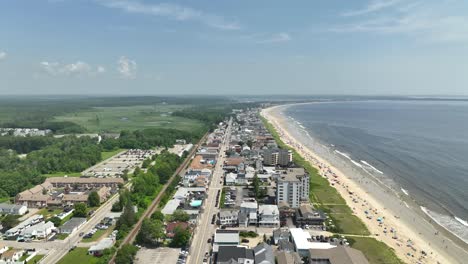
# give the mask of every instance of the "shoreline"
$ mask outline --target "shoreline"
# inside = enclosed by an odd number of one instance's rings
[[[409,207],[394,190],[387,186],[375,182],[376,178],[368,175],[375,179],[364,178],[350,177],[321,157],[310,147],[306,146],[293,135],[296,129],[288,127],[292,125],[281,112],[289,106],[300,104],[286,104],[263,109],[261,115],[272,124],[280,136],[284,143],[292,147],[312,165],[317,168],[321,176],[327,178],[344,199],[355,215],[361,219],[371,233],[373,237],[394,249],[396,254],[404,261],[408,263],[461,263],[468,258],[468,254],[465,249],[453,242],[453,238],[458,238],[460,243],[464,242],[444,228],[440,226],[445,232],[441,232],[433,226],[428,217],[423,214],[419,214]],[[371,213],[385,219],[385,223],[379,223],[374,219],[367,218],[370,210],[365,209],[372,209]],[[391,238],[396,232],[398,239]],[[422,256],[421,251],[425,251],[427,256]],[[395,232],[387,233],[390,229]],[[364,184],[360,180],[367,180]],[[373,181],[370,185],[368,180]]]

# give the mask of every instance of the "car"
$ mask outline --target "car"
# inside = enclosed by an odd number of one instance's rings
[[[84,232],[80,232],[79,235],[81,238],[84,234]]]
[[[244,238],[240,241],[243,243],[248,243],[251,242],[247,239]]]
[[[212,243],[210,242],[212,241],[210,237],[207,241],[207,243]]]

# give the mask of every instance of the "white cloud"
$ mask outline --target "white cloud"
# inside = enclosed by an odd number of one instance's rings
[[[0,51],[0,61],[6,59],[7,55],[7,53],[3,51]]]
[[[468,41],[468,15],[457,14],[455,5],[450,9],[444,8],[443,3],[412,1],[412,2],[405,1],[404,5],[401,1],[397,1],[386,14],[373,15],[366,18],[331,28],[331,31],[341,33],[360,33],[393,34],[402,34],[422,40],[436,42],[464,42]]]
[[[237,22],[227,21],[224,17],[203,12],[192,8],[170,3],[145,4],[136,1],[122,0],[98,0],[98,3],[106,7],[123,10],[130,13],[143,14],[164,17],[179,21],[197,21],[211,27],[222,30],[239,30],[240,26]]]
[[[117,69],[120,74],[123,78],[130,79],[132,79],[136,78],[137,66],[136,62],[127,58],[128,57],[123,56],[122,55],[118,61],[118,65]]]
[[[372,13],[380,11],[384,9],[392,7],[402,2],[402,0],[373,0],[368,3],[368,5],[361,9],[357,10],[346,11],[341,15],[345,16],[358,16]]]
[[[274,34],[262,40],[258,41],[260,43],[274,43],[287,42],[291,40],[292,39],[288,33],[281,32],[281,33]]]
[[[54,62],[44,61],[39,64],[43,71],[52,76],[76,76],[93,75],[97,73],[101,73],[105,72],[104,67],[100,66],[96,67],[94,70],[93,67],[87,63],[82,61],[78,61],[74,63],[64,64],[58,62]]]

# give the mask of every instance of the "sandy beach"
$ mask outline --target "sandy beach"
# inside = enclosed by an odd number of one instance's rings
[[[327,178],[331,184],[337,189],[348,205],[353,211],[365,224],[374,238],[385,243],[392,248],[401,259],[407,263],[468,263],[468,253],[465,245],[458,244],[452,241],[453,236],[446,232],[442,232],[440,227],[432,225],[429,219],[418,213],[414,210],[413,205],[406,202],[393,191],[387,188],[371,177],[350,175],[344,173],[321,157],[310,147],[306,146],[298,140],[300,132],[296,131],[281,112],[289,105],[280,105],[262,110],[262,114],[275,128],[284,142],[294,148],[306,159],[319,169],[321,175]]]

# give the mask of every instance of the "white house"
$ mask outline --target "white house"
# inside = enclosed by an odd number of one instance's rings
[[[7,251],[8,251],[9,247],[3,244],[0,244],[0,255]]]
[[[1,256],[1,261],[8,263],[17,262],[23,255],[25,251],[22,249],[13,249],[3,253]]]
[[[42,222],[36,225],[34,225],[25,229],[21,234],[23,237],[28,238],[34,237],[39,238],[45,238],[50,235],[55,228],[54,224],[53,223],[49,221],[50,222]]]
[[[258,222],[260,226],[269,227],[280,227],[279,210],[277,205],[260,205],[258,211]]]
[[[27,212],[28,210],[27,206],[23,205],[11,204],[1,203],[0,206],[0,213],[3,214],[23,215]]]
[[[235,173],[228,173],[225,178],[225,184],[228,185],[235,185],[237,180],[237,174]]]
[[[229,226],[234,226],[238,224],[238,217],[239,211],[237,210],[230,210],[228,211],[221,211],[219,212],[219,216],[218,218],[220,222],[220,225]]]

